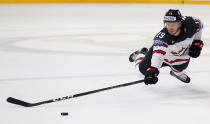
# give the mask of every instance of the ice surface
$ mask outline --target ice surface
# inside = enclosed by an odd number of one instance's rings
[[[151,4],[17,4],[2,4],[0,7],[0,96],[0,124],[7,124],[68,124],[144,124],[180,124],[184,123],[193,124],[210,124],[210,85],[208,79],[210,72],[210,51],[209,53],[210,30],[209,17],[210,5],[181,5],[175,4],[171,5]],[[132,52],[144,46],[148,47],[152,44],[152,40],[154,36],[163,26],[162,18],[166,11],[171,8],[180,9],[183,15],[188,15],[197,17],[201,19],[205,26],[203,33],[203,39],[205,46],[199,59],[191,59],[190,65],[186,72],[188,73],[192,80],[190,84],[185,84],[170,76],[168,68],[162,68],[157,85],[149,86],[142,84],[116,89],[55,103],[48,104],[30,108],[26,108],[10,104],[6,102],[6,98],[10,96],[24,100],[28,102],[36,102],[78,93],[137,80],[133,65],[128,62],[128,55]],[[70,116],[61,116],[60,112],[68,112]]]

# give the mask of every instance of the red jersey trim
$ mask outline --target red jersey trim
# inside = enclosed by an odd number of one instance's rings
[[[164,59],[166,62],[171,63],[180,62],[184,61],[188,61],[190,59],[176,59],[172,61],[167,60],[169,59]]]
[[[159,50],[155,50],[154,49],[153,54],[156,53],[162,54],[165,55],[167,53],[165,51]]]

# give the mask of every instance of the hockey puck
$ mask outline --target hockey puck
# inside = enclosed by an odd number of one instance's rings
[[[68,116],[68,112],[62,112],[61,115],[64,116]]]

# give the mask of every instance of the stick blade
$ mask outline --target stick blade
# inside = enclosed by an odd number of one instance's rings
[[[7,102],[18,105],[26,107],[31,107],[31,103],[28,103],[18,99],[12,97],[8,97],[7,100]]]

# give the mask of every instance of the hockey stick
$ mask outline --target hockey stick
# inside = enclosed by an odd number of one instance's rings
[[[137,80],[139,81],[135,81],[127,83],[117,85],[104,88],[94,90],[80,93],[72,95],[67,96],[54,99],[44,101],[35,103],[30,103],[17,99],[12,97],[8,97],[7,100],[7,102],[18,105],[26,107],[31,107],[40,105],[49,103],[56,102],[69,99],[73,98],[87,95],[103,91],[112,89],[116,88],[123,87],[136,84],[144,82],[144,80]]]

